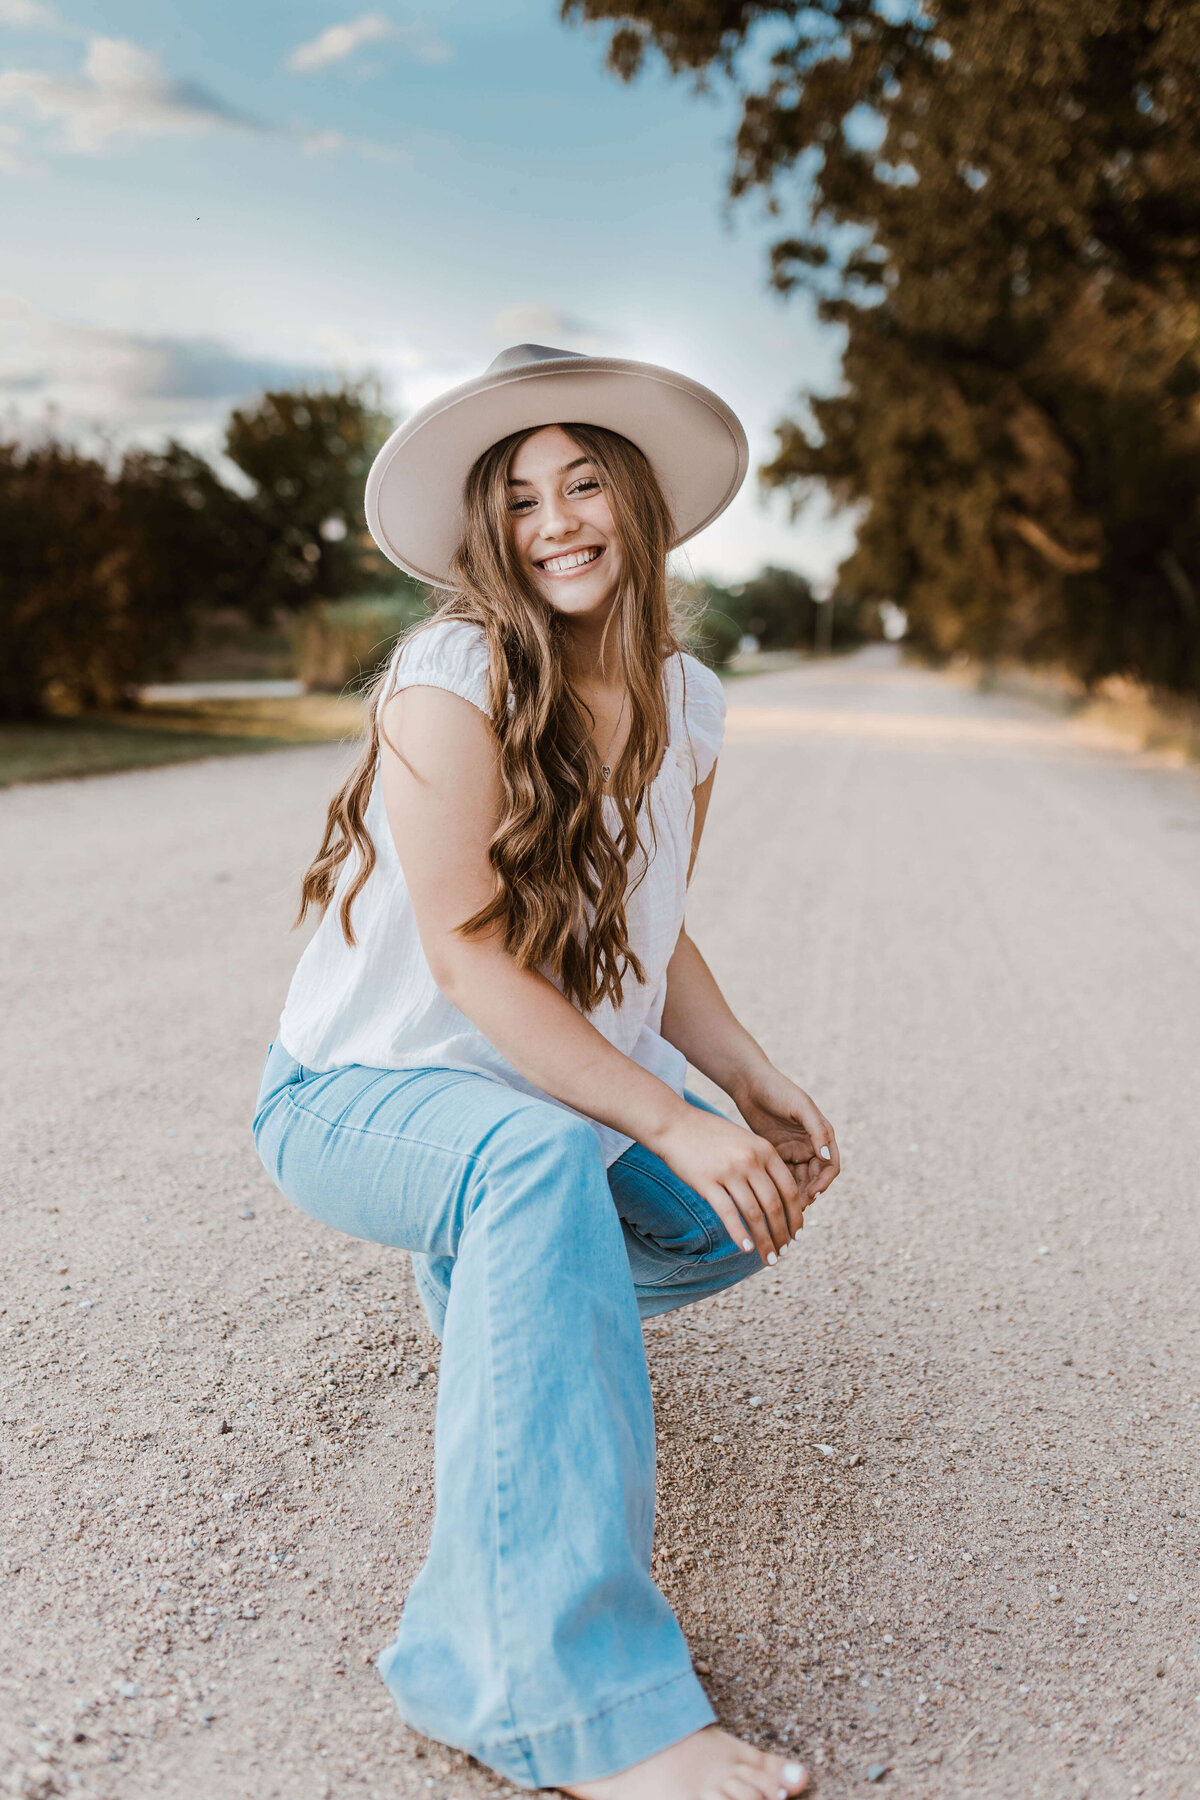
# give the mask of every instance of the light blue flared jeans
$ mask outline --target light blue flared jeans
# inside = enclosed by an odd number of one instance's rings
[[[738,1249],[709,1205],[639,1144],[606,1169],[595,1131],[565,1110],[475,1074],[438,1068],[399,1072],[352,1066],[321,1074],[304,1069],[276,1043],[269,1052],[253,1127],[264,1166],[287,1197],[315,1218],[355,1237],[411,1251],[419,1290],[442,1346],[435,1431],[435,1518],[428,1557],[406,1600],[396,1638],[377,1661],[402,1717],[418,1731],[468,1752],[521,1788],[551,1787],[612,1775],[714,1720],[678,1624],[650,1576],[655,1486],[654,1422],[640,1320],[724,1289],[761,1267],[757,1254]]]

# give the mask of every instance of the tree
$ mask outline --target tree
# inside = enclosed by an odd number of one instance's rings
[[[811,584],[806,577],[796,571],[768,566],[737,590],[746,631],[755,637],[762,649],[809,647],[813,643],[816,603]]]
[[[172,442],[161,452],[131,451],[115,468],[50,439],[31,447],[0,443],[0,717],[18,718],[118,706],[142,683],[171,673],[188,645],[201,607],[223,600],[244,603],[252,593],[271,548],[249,503],[223,486],[202,458]]]
[[[225,439],[226,454],[253,485],[252,506],[274,546],[262,592],[263,602],[297,606],[314,599],[333,599],[376,582],[389,567],[370,541],[363,511],[363,489],[369,465],[393,426],[372,386],[350,385],[336,391],[267,392],[253,407],[232,412]]]
[[[735,653],[747,628],[744,610],[739,592],[702,578],[699,582],[683,584],[687,605],[688,622],[685,635],[689,648],[710,667],[723,668]]]
[[[794,216],[772,252],[772,280],[784,291],[803,284],[847,335],[842,392],[809,398],[808,416],[785,423],[764,479],[802,498],[818,482],[864,514],[857,547],[842,570],[843,585],[864,600],[892,599],[907,609],[911,636],[929,650],[1064,660],[1091,681],[1116,670],[1195,694],[1200,678],[1200,0],[1109,0],[1100,8],[1063,0],[931,0],[907,9],[860,0],[688,0],[563,0],[564,17],[612,23],[607,60],[627,80],[656,48],[676,74],[733,83],[742,105],[730,186],[735,198],[758,188]],[[746,54],[761,27],[772,35],[766,60]]]

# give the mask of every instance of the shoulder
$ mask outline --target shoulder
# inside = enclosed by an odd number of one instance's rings
[[[489,653],[486,635],[482,627],[472,621],[456,618],[440,619],[435,617],[404,638],[393,653],[389,678],[381,691],[381,705],[403,688],[414,686],[436,686],[458,694],[489,715]]]
[[[696,786],[706,779],[719,753],[723,741],[726,706],[724,686],[716,672],[687,651],[668,657],[665,668],[673,738],[678,734],[693,760]]]

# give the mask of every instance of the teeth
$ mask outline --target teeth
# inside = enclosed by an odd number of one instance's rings
[[[583,565],[597,558],[601,552],[595,547],[588,550],[543,561],[542,568],[549,572],[560,572]]]

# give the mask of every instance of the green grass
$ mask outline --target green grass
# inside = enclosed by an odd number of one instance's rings
[[[142,707],[137,712],[112,716],[0,725],[0,787],[23,783],[103,774],[225,755],[247,754],[306,743],[336,741],[357,734],[361,721],[361,706],[353,696],[309,695],[295,699],[212,701]]]

